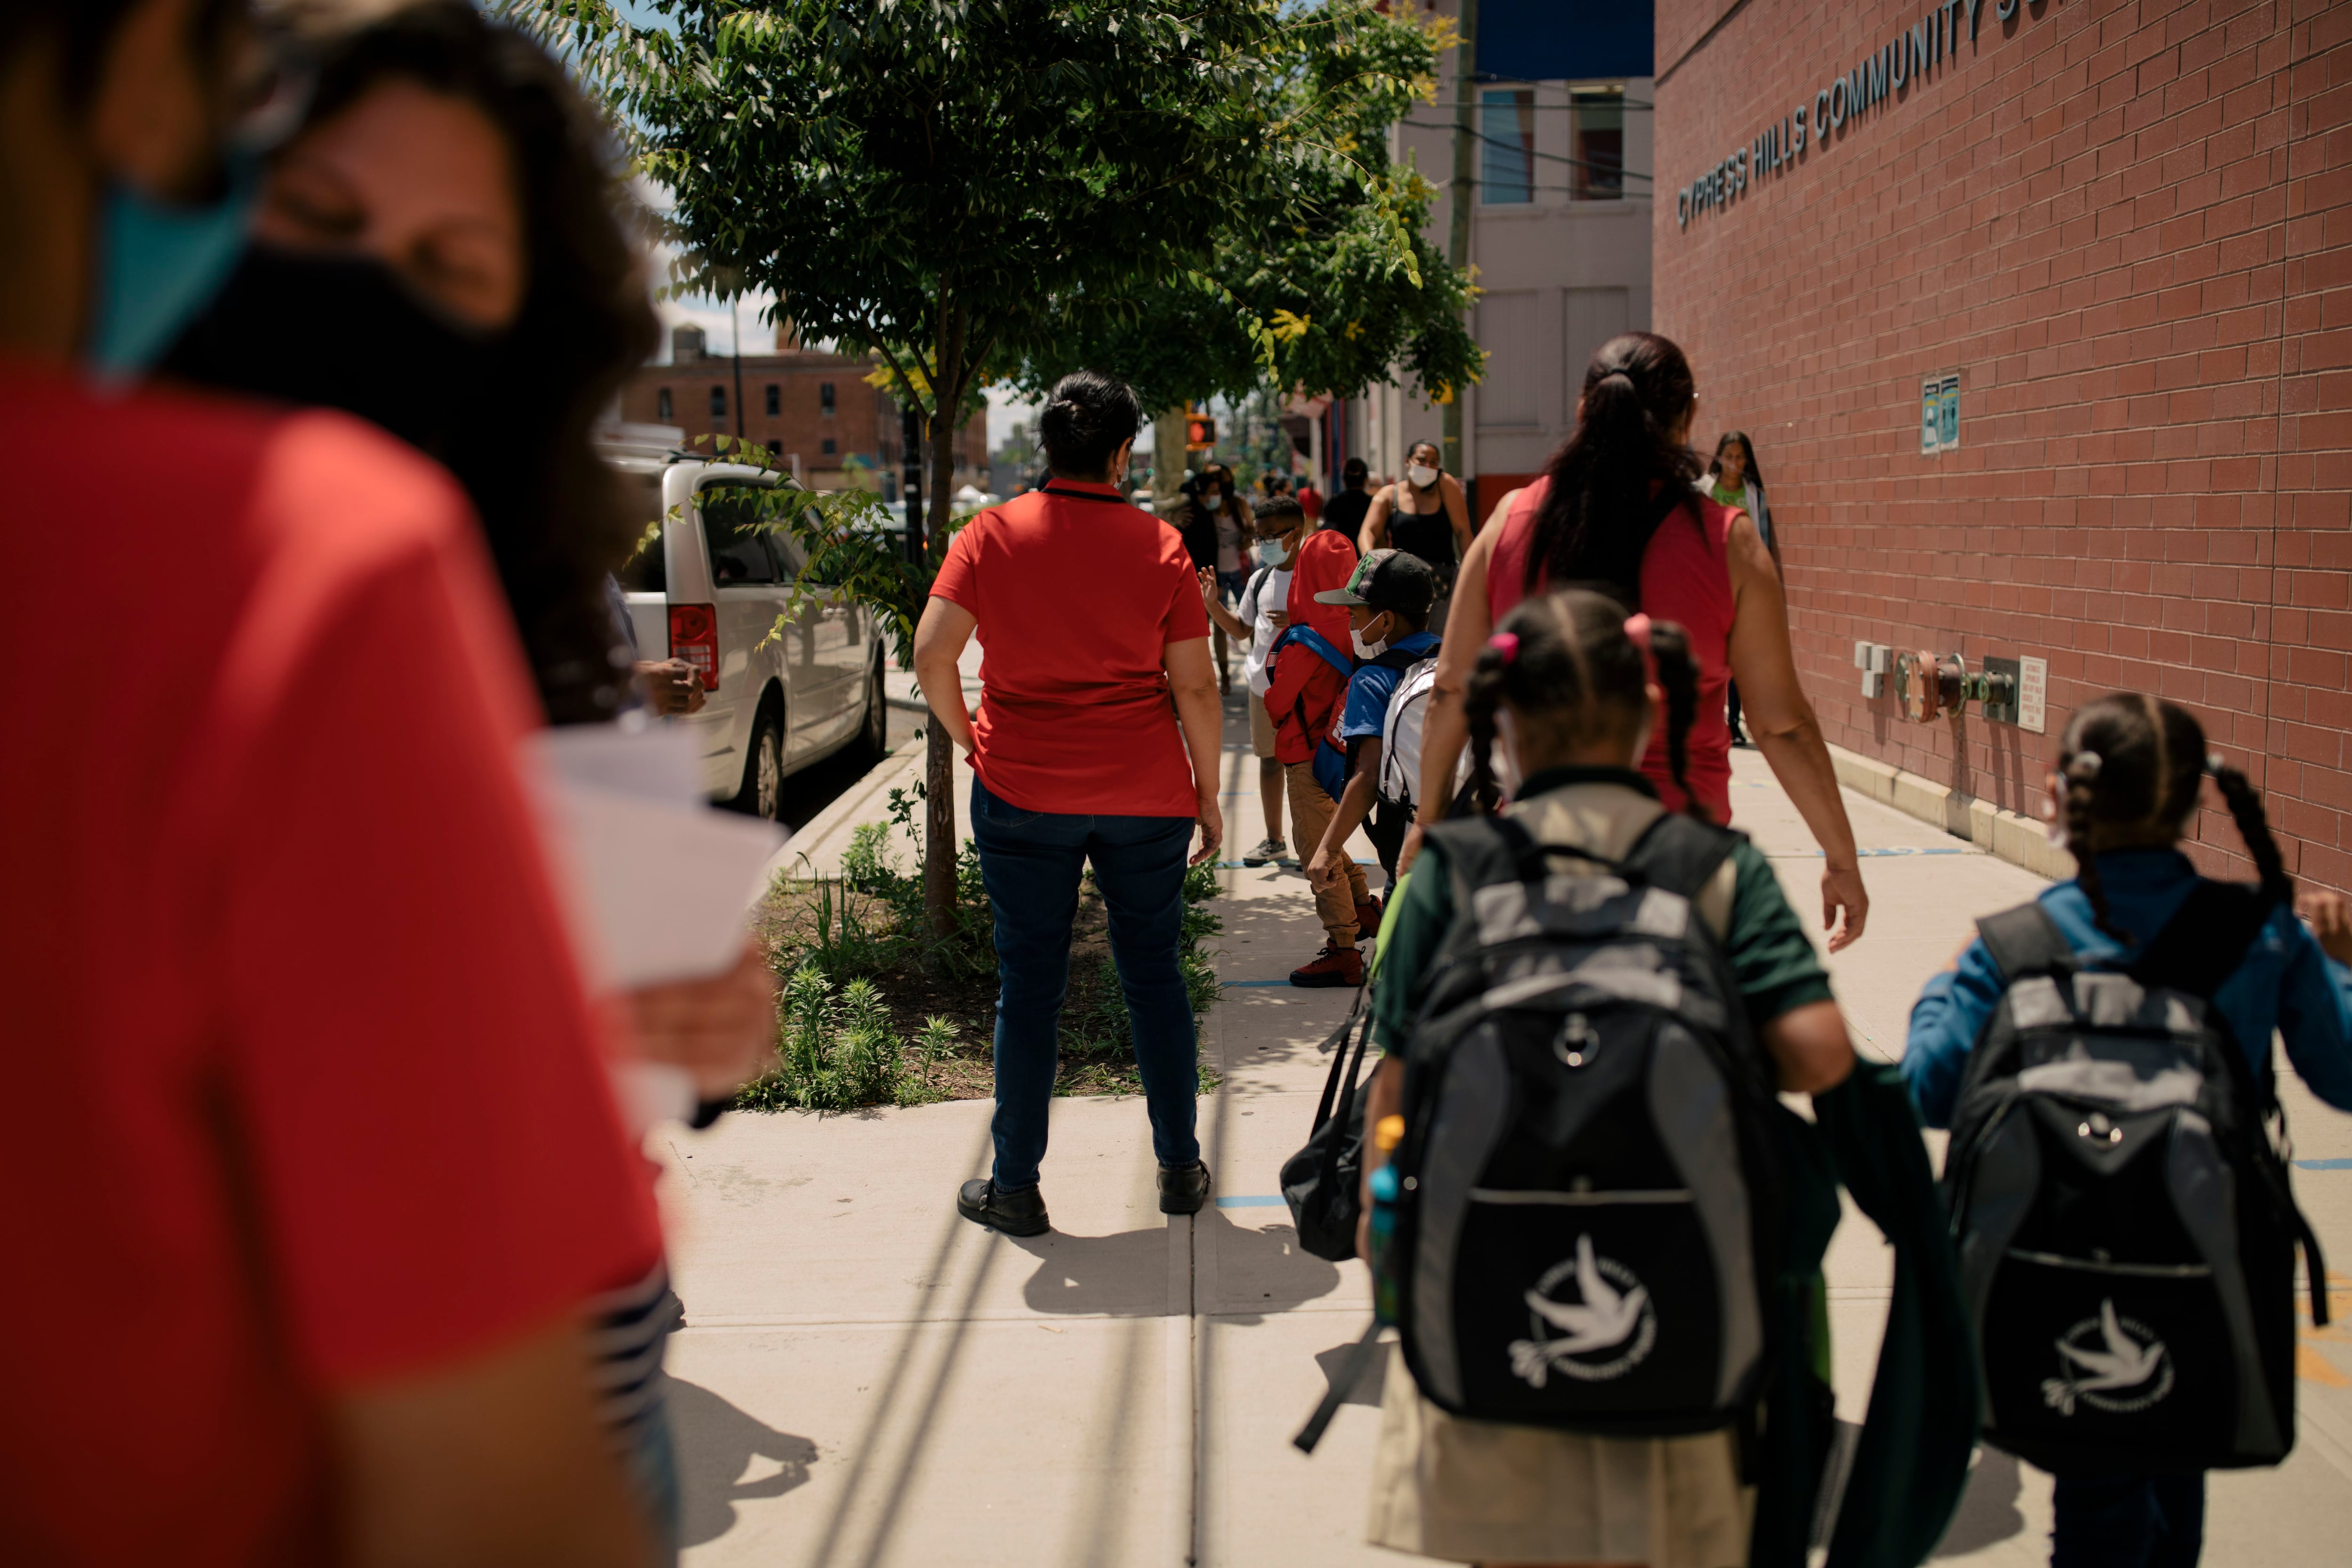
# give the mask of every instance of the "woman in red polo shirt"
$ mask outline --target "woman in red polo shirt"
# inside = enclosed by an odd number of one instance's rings
[[[1000,967],[993,1175],[962,1184],[957,1206],[967,1218],[1015,1236],[1049,1228],[1038,1184],[1057,1054],[1057,1027],[1081,874],[1090,861],[1108,914],[1109,939],[1130,1016],[1158,1163],[1161,1211],[1197,1213],[1211,1184],[1195,1134],[1196,1031],[1179,962],[1182,882],[1196,821],[1202,839],[1192,864],[1213,857],[1223,837],[1217,784],[1222,721],[1204,608],[1181,535],[1118,493],[1143,415],[1133,391],[1112,377],[1082,370],[1057,383],[1039,423],[1052,476],[1045,487],[981,513],[953,540],[916,634],[915,671],[932,713],[962,749],[974,771],[970,809],[984,883],[993,909]],[[964,710],[958,659],[975,631],[984,647],[978,714]]]

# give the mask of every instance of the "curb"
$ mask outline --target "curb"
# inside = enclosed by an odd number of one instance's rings
[[[821,811],[795,830],[761,868],[759,884],[763,892],[778,872],[791,868],[800,855],[821,845],[847,822],[856,820],[901,769],[909,756],[921,754],[927,743],[921,737],[910,737],[887,752],[868,772],[845,788]]]
[[[1841,785],[1974,844],[1997,857],[2054,881],[2074,876],[2075,862],[2063,847],[2049,843],[2042,823],[1872,758],[1832,745],[1828,747]]]

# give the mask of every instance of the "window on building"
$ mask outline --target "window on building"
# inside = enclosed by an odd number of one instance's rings
[[[772,459],[781,457],[782,452],[781,439],[771,438],[765,444],[767,453]]]
[[[1482,173],[1481,201],[1489,205],[1532,204],[1534,192],[1535,95],[1533,89],[1499,89],[1481,91]]]
[[[830,437],[821,440],[821,453],[825,456],[835,456],[837,451],[837,441]]]
[[[1622,200],[1624,187],[1624,95],[1622,88],[1576,89],[1571,94],[1572,156],[1577,161],[1570,170],[1572,197],[1580,200]]]
[[[709,416],[714,420],[725,420],[728,413],[727,395],[725,386],[714,384],[709,390]]]
[[[820,383],[819,388],[820,406],[822,415],[828,417],[833,416],[836,410],[835,387],[832,382]]]
[[[674,418],[672,392],[670,388],[665,386],[657,389],[656,399],[656,419],[667,424]]]
[[[768,384],[764,390],[764,411],[767,416],[778,416],[781,413],[781,385],[777,384]]]

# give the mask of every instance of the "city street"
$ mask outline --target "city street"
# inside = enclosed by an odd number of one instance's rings
[[[832,1116],[732,1114],[705,1134],[676,1132],[660,1146],[675,1269],[688,1323],[671,1342],[689,1563],[808,1568],[910,1564],[1349,1564],[1403,1560],[1360,1543],[1377,1420],[1371,1391],[1359,1388],[1312,1459],[1288,1445],[1370,1311],[1364,1268],[1305,1257],[1295,1247],[1275,1173],[1305,1136],[1327,1063],[1315,1047],[1348,1008],[1349,993],[1295,991],[1282,978],[1319,940],[1297,871],[1226,870],[1221,1004],[1204,1021],[1202,1052],[1223,1081],[1202,1103],[1202,1140],[1218,1180],[1216,1206],[1195,1220],[1158,1215],[1142,1109],[1135,1100],[1061,1100],[1043,1184],[1055,1229],[1026,1241],[985,1233],[954,1215],[955,1184],[988,1169],[987,1100]],[[1910,999],[1985,913],[2032,896],[2038,878],[1849,791],[1874,903],[1868,936],[1831,963],[1856,1044],[1868,1055],[1898,1055]],[[2205,1562],[2225,1568],[2336,1563],[2352,1529],[2352,1331],[2306,1329],[2298,1384],[2300,1441],[2284,1468],[2214,1476]],[[1938,1560],[2018,1568],[2048,1561],[2049,1478],[1987,1450]],[[2352,1120],[2319,1105],[2288,1075],[2282,1085],[2295,1134],[2298,1194],[2336,1261],[2336,1311],[2352,1317]],[[1849,1209],[1828,1264],[1840,1416],[1862,1418],[1889,1275],[1876,1233]],[[1815,896],[1819,853],[1755,752],[1736,752],[1735,815],[1773,858],[1799,910]],[[907,744],[812,820],[793,848],[821,867],[920,764],[920,744]],[[1255,843],[1263,831],[1239,696],[1226,703],[1228,845]]]

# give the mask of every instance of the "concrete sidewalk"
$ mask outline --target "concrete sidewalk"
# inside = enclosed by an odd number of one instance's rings
[[[1142,1105],[1134,1098],[1057,1100],[1044,1184],[1055,1230],[1025,1241],[984,1233],[954,1215],[953,1186],[988,1169],[988,1101],[842,1116],[730,1116],[709,1131],[656,1137],[686,1327],[671,1342],[690,1563],[804,1568],[891,1564],[1352,1564],[1406,1561],[1360,1543],[1376,1415],[1370,1390],[1358,1390],[1311,1461],[1287,1442],[1370,1314],[1365,1272],[1299,1253],[1276,1192],[1276,1169],[1305,1137],[1328,1061],[1315,1047],[1349,1007],[1349,993],[1292,991],[1282,979],[1321,939],[1296,868],[1224,871],[1223,1001],[1203,1022],[1202,1053],[1224,1081],[1202,1105],[1202,1140],[1217,1177],[1218,1205],[1195,1220],[1160,1215]],[[1868,937],[1830,964],[1859,1047],[1885,1059],[1898,1056],[1910,1000],[1984,913],[2030,898],[2039,879],[1904,815],[1849,794],[1874,902]],[[2324,1330],[2305,1346],[2300,1446],[2282,1469],[2215,1476],[2206,1562],[2223,1565],[2340,1563],[2352,1517],[2352,1336]],[[2049,1479],[1988,1451],[1943,1552],[1957,1563],[2016,1565],[2047,1562]],[[1861,1420],[1890,1273],[1877,1234],[1850,1209],[1828,1262],[1840,1413]],[[2352,1120],[2317,1105],[2291,1078],[2283,1084],[2298,1137],[2298,1189],[2324,1241],[2352,1261]],[[1754,753],[1738,752],[1737,820],[1771,855],[1798,909],[1818,910],[1819,853]],[[887,761],[793,847],[829,869],[856,821],[880,819],[889,787],[920,767],[917,743]],[[1228,702],[1225,801],[1230,854],[1265,836],[1239,697]]]

